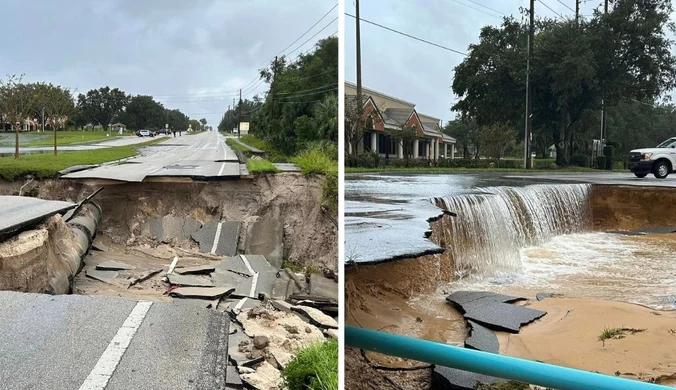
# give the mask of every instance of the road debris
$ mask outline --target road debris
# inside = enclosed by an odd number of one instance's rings
[[[135,268],[135,267],[125,263],[114,261],[105,261],[103,262],[98,264],[94,267],[98,270],[105,271],[110,271],[131,270]]]
[[[219,287],[180,287],[176,288],[169,292],[169,295],[182,298],[200,298],[212,300],[220,297],[224,297],[229,295],[235,290],[231,288]]]

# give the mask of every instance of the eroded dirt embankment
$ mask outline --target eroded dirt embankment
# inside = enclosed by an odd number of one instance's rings
[[[104,211],[98,227],[98,235],[106,242],[122,247],[156,247],[159,243],[148,234],[147,227],[150,221],[167,216],[192,217],[204,223],[215,221],[242,221],[238,249],[243,250],[246,246],[247,229],[251,223],[261,220],[278,222],[282,226],[284,259],[316,269],[328,268],[337,272],[337,229],[332,220],[321,208],[323,178],[319,177],[309,177],[299,174],[287,173],[283,174],[258,176],[251,180],[238,180],[219,182],[162,182],[111,184],[102,185],[104,189],[94,198]],[[22,191],[44,199],[75,201],[80,200],[98,189],[101,185],[61,180],[31,181]],[[0,183],[0,195],[17,195],[22,183]],[[197,243],[188,241],[167,243],[197,252]],[[32,279],[29,284],[45,284]],[[37,266],[28,264],[25,272]]]
[[[547,321],[524,328],[520,336],[502,337],[500,341],[509,343],[501,346],[502,352],[510,355],[567,366],[613,374],[617,372],[629,378],[664,380],[676,371],[676,364],[666,354],[676,346],[676,334],[662,322],[674,319],[675,312],[659,312],[629,304],[598,301],[568,299],[564,302],[554,299],[538,302],[542,310],[551,311],[556,321]],[[346,323],[353,325],[453,344],[462,345],[467,335],[465,322],[457,311],[440,299],[445,285],[454,279],[455,265],[451,249],[443,253],[371,265],[348,266],[346,270]],[[596,185],[590,192],[591,219],[593,231],[621,231],[653,227],[676,226],[676,193],[676,189]],[[374,369],[375,364],[393,367],[413,367],[421,364],[375,354],[367,354],[368,360],[356,350],[346,354],[346,372],[370,371],[374,378],[387,376],[387,380],[378,381],[379,388],[429,388],[429,370],[385,371]],[[604,326],[649,327],[649,332],[636,337],[618,340],[610,347],[605,347],[595,339]],[[452,216],[445,215],[430,224],[432,234],[429,239],[444,248],[449,248],[452,243]],[[547,345],[550,334],[565,334],[571,336],[553,347],[536,353],[525,345],[529,340],[537,345]],[[635,370],[629,370],[626,364],[611,364],[618,359],[608,358],[615,349],[622,352],[616,357],[629,356]],[[572,318],[561,321],[569,309],[587,314],[573,323]],[[352,383],[352,388],[377,388],[372,386],[357,386],[364,377],[357,376],[346,383]],[[575,336],[577,326],[595,328],[587,330],[585,339]],[[578,352],[583,349],[587,351],[582,361]],[[612,318],[623,318],[624,321],[609,323]],[[591,364],[595,361],[609,364]],[[650,354],[659,349],[660,354]],[[565,353],[561,349],[571,350]]]

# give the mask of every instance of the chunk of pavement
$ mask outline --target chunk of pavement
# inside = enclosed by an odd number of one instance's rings
[[[85,272],[86,276],[106,283],[113,284],[113,279],[117,277],[120,274],[116,271],[112,271],[108,270],[109,271],[98,270],[94,267],[89,267]]]
[[[243,384],[240,377],[239,373],[236,367],[232,365],[228,365],[226,369],[226,379],[225,377],[226,388],[233,388],[238,389],[243,388]]]
[[[103,252],[107,252],[109,251],[109,247],[103,244],[96,242],[92,244],[92,249]]]
[[[250,224],[247,233],[245,253],[265,256],[272,265],[278,269],[282,268],[284,250],[283,239],[283,223],[279,218],[267,217]]]
[[[173,290],[169,293],[170,296],[186,298],[200,298],[212,300],[220,297],[224,297],[229,295],[235,290],[231,288],[215,287],[180,287]]]
[[[516,302],[521,300],[525,300],[525,298],[505,295],[491,292],[479,291],[457,291],[446,297],[446,300],[458,308],[462,311],[465,311],[464,306],[471,303],[475,303],[481,301],[487,303],[491,302],[508,303]]]
[[[506,382],[506,380],[502,378],[492,377],[467,371],[441,366],[435,366],[432,375],[432,379],[431,388],[441,390],[456,390],[460,389],[472,390],[476,388],[477,384],[481,383],[492,384]]]
[[[98,270],[105,271],[110,271],[131,270],[135,268],[135,267],[128,264],[116,261],[105,261],[98,264],[94,267]]]
[[[161,267],[157,269],[145,270],[129,278],[130,286],[131,286],[149,279],[163,271],[162,270]]]
[[[234,261],[229,259],[235,259],[242,264],[241,267],[245,267],[237,256],[219,262],[215,264],[215,271],[211,274],[211,278],[215,286],[220,287],[224,287],[235,288],[232,296],[241,298],[249,295],[252,280],[252,276],[247,273],[246,268],[243,274],[240,270],[232,270],[233,266],[237,266]]]
[[[470,337],[465,340],[465,347],[481,351],[495,353],[499,353],[499,343],[497,337],[493,331],[473,321],[468,321],[470,329]]]
[[[190,238],[193,233],[202,227],[202,223],[192,217],[182,218],[170,215],[167,215],[162,218],[153,220],[148,223],[147,228],[152,236],[158,241],[164,243],[169,243],[172,239],[176,238],[180,240],[186,240]]]
[[[221,222],[212,222],[204,225],[198,230],[191,234],[192,238],[199,243],[200,251],[224,256],[236,256],[241,222],[237,221],[223,221]]]
[[[175,273],[183,275],[192,274],[209,274],[215,271],[215,267],[212,265],[202,265],[200,266],[187,267],[175,268],[174,271]]]
[[[303,306],[293,306],[291,309],[307,318],[312,324],[320,328],[325,329],[338,329],[338,324],[336,320],[329,316],[323,313],[319,310],[314,308]]]
[[[196,287],[214,287],[213,283],[209,277],[192,275],[187,275],[175,274],[173,273],[168,275],[167,276],[170,284],[174,285]]]
[[[274,286],[270,295],[273,298],[285,300],[290,296],[294,294],[301,293],[302,291],[297,285],[295,281],[285,272],[280,272],[278,278],[276,278]]]
[[[241,379],[255,389],[275,389],[282,388],[284,381],[279,370],[266,361],[263,362],[263,363],[256,367],[256,373],[241,374]]]
[[[462,307],[466,310],[463,317],[474,321],[490,329],[515,333],[519,332],[521,326],[532,322],[547,314],[546,312],[521,306],[481,299],[467,304]]]
[[[270,301],[271,305],[278,310],[288,312],[292,312],[293,310],[292,309],[293,305],[287,302],[282,300],[277,300],[275,299]]]
[[[324,331],[325,335],[326,335],[331,338],[334,339],[338,340],[339,335],[338,330],[334,329],[328,329]]]
[[[311,274],[310,279],[310,295],[321,296],[333,299],[337,301],[338,299],[338,283],[333,279],[326,278],[324,275],[316,274]]]
[[[649,227],[647,228],[641,228],[632,230],[632,232],[636,233],[657,234],[665,234],[676,233],[676,227]]]
[[[563,294],[551,293],[537,293],[536,296],[537,301],[541,301],[548,298],[556,298],[563,297]]]

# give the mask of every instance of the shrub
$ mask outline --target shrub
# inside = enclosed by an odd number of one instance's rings
[[[605,169],[606,163],[606,157],[604,156],[597,156],[596,163],[596,168],[599,169]]]
[[[577,154],[570,157],[570,165],[581,167],[589,167],[589,158],[587,155],[583,154]]]
[[[334,390],[338,389],[338,343],[335,339],[315,344],[314,344],[300,351],[285,367],[282,372],[284,379],[289,390]]]
[[[328,155],[317,149],[310,149],[303,152],[297,156],[292,158],[292,162],[298,166],[305,175],[314,174],[312,173],[325,174],[330,171],[337,170],[337,162]]]
[[[610,170],[612,170],[613,166],[614,156],[614,147],[610,145],[606,145],[603,150],[603,153],[606,158],[605,159],[605,169]]]

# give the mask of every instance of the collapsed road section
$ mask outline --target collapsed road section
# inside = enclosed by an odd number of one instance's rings
[[[29,182],[25,191],[42,199],[12,196],[0,197],[24,207],[16,211],[19,222],[2,228],[6,238],[0,244],[0,282],[3,290],[59,295],[0,293],[0,318],[9,325],[0,339],[15,351],[30,345],[37,347],[16,355],[30,363],[5,365],[0,374],[4,382],[35,389],[107,388],[132,388],[139,383],[155,387],[197,389],[241,388],[276,389],[283,385],[283,370],[300,351],[314,344],[338,338],[337,230],[333,219],[321,209],[322,179],[293,172],[226,181],[178,180],[174,181],[110,182],[65,179]],[[58,384],[33,381],[30,374],[58,354],[74,356],[67,369],[56,363],[51,373]],[[12,194],[17,186],[0,184],[0,193]],[[56,339],[42,336],[59,332]],[[111,368],[111,355],[119,359]],[[78,343],[67,342],[77,336]],[[48,351],[41,355],[30,351]]]

